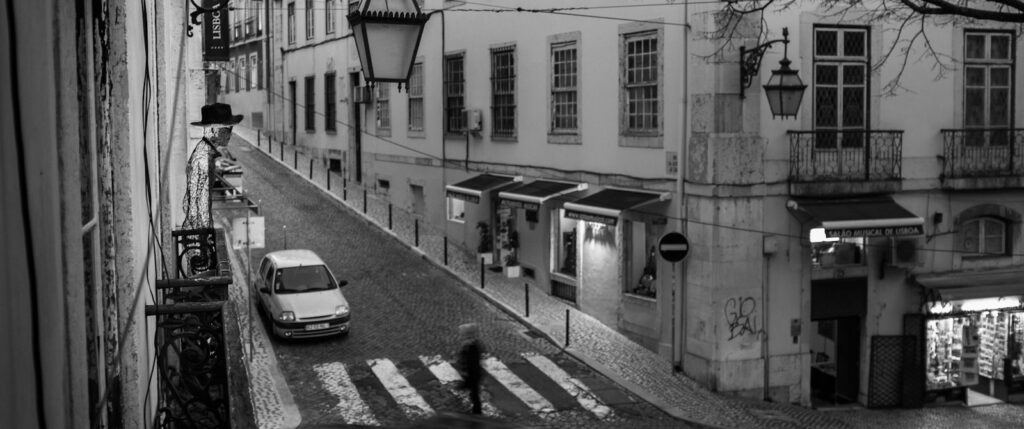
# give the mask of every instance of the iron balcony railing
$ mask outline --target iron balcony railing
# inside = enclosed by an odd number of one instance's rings
[[[944,138],[943,163],[943,178],[994,177],[1017,176],[1024,175],[1024,129],[994,128],[990,129],[941,129]]]
[[[797,182],[830,181],[866,181],[897,180],[901,179],[902,157],[902,130],[815,130],[813,131],[788,131],[791,146],[790,157],[790,180]]]

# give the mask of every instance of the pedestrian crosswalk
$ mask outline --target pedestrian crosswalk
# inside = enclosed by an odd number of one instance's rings
[[[419,356],[418,360],[396,362],[385,358],[349,363],[335,362],[315,365],[314,370],[324,390],[337,400],[335,408],[329,413],[337,416],[347,424],[378,426],[397,420],[419,420],[443,411],[464,412],[470,410],[470,400],[467,391],[461,388],[462,378],[452,363],[439,356]],[[487,375],[483,395],[483,414],[490,417],[520,417],[526,413],[545,419],[563,412],[574,412],[599,420],[607,420],[615,414],[601,398],[601,393],[615,390],[615,396],[621,397],[622,393],[613,384],[594,377],[586,377],[585,383],[548,357],[540,354],[524,353],[508,364],[493,356],[485,356],[482,363]],[[544,380],[538,380],[537,374],[543,374]],[[579,372],[579,367],[573,367],[572,371]]]

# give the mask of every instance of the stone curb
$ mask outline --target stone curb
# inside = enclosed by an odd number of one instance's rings
[[[355,214],[366,223],[375,227],[397,241],[402,245],[418,253],[420,257],[446,272],[464,285],[488,301],[552,343],[557,348],[579,360],[601,374],[619,384],[674,418],[696,426],[717,429],[733,429],[732,427],[719,425],[693,419],[687,416],[684,411],[666,402],[638,384],[619,376],[594,360],[570,347],[566,348],[559,345],[559,341],[521,315],[510,306],[487,293],[460,276],[452,269],[428,255],[420,249],[405,242],[398,235],[354,208],[326,188],[302,175],[296,174],[301,178],[327,195]],[[249,138],[238,135],[243,140],[259,152],[289,169],[293,170],[290,165],[279,159],[275,158],[271,155],[252,143]]]

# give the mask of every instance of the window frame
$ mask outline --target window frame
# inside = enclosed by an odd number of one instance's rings
[[[618,132],[619,146],[623,147],[664,149],[665,109],[665,44],[664,23],[659,20],[651,22],[640,22],[623,24],[619,25],[618,44],[619,65],[618,88],[619,93],[618,106],[619,128]],[[654,37],[657,42],[653,45],[656,50],[656,93],[657,101],[656,105],[657,119],[654,129],[631,129],[629,125],[629,92],[627,87],[629,63],[628,47],[630,42],[641,37]]]
[[[413,65],[407,89],[408,104],[407,123],[407,128],[410,133],[426,133],[424,98],[424,76],[423,69],[424,65],[421,60],[417,60]]]
[[[324,129],[328,132],[337,132],[337,90],[336,73],[332,71],[324,74],[324,99],[325,103],[324,122]]]
[[[962,84],[963,109],[964,113],[962,123],[965,130],[1013,129],[1015,122],[1015,102],[1016,39],[1012,31],[985,29],[964,29],[963,37],[962,68],[963,77]],[[1006,101],[1006,124],[994,125],[991,111],[993,92],[1000,89],[1004,90],[1007,94]],[[968,124],[969,113],[977,110],[972,107],[968,106],[968,90],[982,90],[982,124]],[[992,39],[996,37],[1006,37],[1008,44],[1007,59],[992,58],[991,53]],[[968,41],[970,37],[979,35],[984,38],[983,46],[984,58],[968,58]],[[1000,133],[992,133],[986,141],[964,143],[972,146],[989,145],[1004,145],[1008,143],[1005,135]],[[981,86],[971,85],[968,81],[968,75],[969,69],[984,69],[984,82]],[[997,86],[992,83],[992,72],[996,69],[1006,69],[1007,81],[1005,85]]]
[[[391,86],[389,82],[376,83],[374,98],[376,118],[376,129],[379,135],[389,136],[391,129],[391,113],[390,98]]]
[[[445,55],[443,67],[444,79],[443,85],[445,100],[444,112],[445,118],[445,135],[461,135],[466,129],[465,118],[463,114],[465,107],[465,52]],[[453,69],[458,63],[458,70]]]
[[[578,40],[569,40],[549,44],[550,52],[550,80],[549,127],[548,134],[559,135],[579,135],[579,57]],[[571,127],[561,127],[557,126],[559,116],[556,112],[559,102],[557,94],[573,94],[571,104],[573,113],[564,115],[575,124]],[[572,52],[572,61],[563,61],[561,64],[557,58],[559,52]],[[571,65],[572,72],[558,73],[559,64],[566,66]],[[572,81],[572,85],[562,85],[558,84],[568,79]]]
[[[286,21],[287,28],[286,30],[287,34],[287,44],[296,44],[295,19],[295,1],[287,3],[287,15]]]
[[[314,14],[315,10],[313,7],[313,0],[305,0],[305,26],[306,40],[312,40],[315,36],[315,16]]]
[[[843,148],[860,149],[864,147],[863,132],[871,129],[871,32],[871,28],[866,26],[816,25],[812,29],[811,56],[812,119],[811,124],[815,131],[835,131],[837,138],[829,138],[819,133],[814,143],[816,150],[838,150]],[[824,117],[819,110],[820,104],[819,89],[835,88],[835,125],[822,125],[818,122]],[[845,123],[847,107],[845,103],[847,89],[856,89],[860,87],[861,107],[861,125],[850,125]],[[862,55],[846,55],[844,39],[846,33],[861,33],[863,37],[863,47],[864,51]],[[832,31],[836,36],[836,53],[832,55],[818,54],[818,34]],[[835,83],[819,83],[819,67],[836,67]],[[862,79],[860,85],[844,82],[847,68],[860,68]],[[846,130],[857,131],[851,138],[838,138],[839,134]]]
[[[315,75],[310,75],[305,77],[304,81],[305,103],[304,102],[305,130],[308,132],[315,132]]]
[[[961,240],[961,252],[967,257],[982,257],[1005,256],[1010,253],[1010,241],[1011,235],[1009,231],[1011,227],[1011,223],[1003,219],[992,216],[980,216],[969,219],[963,222],[960,227],[963,232]],[[989,251],[986,244],[988,237],[985,225],[991,222],[1000,225],[1002,228],[999,251]],[[967,246],[967,239],[968,229],[973,225],[977,225],[977,238],[976,249],[969,249]]]
[[[466,213],[465,206],[466,202],[460,199],[448,196],[446,199],[446,219],[451,222],[463,224],[466,222],[465,217]],[[461,217],[453,217],[453,213],[457,211],[456,207],[461,207]]]
[[[336,25],[335,0],[325,0],[325,34],[334,34],[336,31]]]
[[[259,85],[259,74],[258,53],[253,53],[249,55],[249,81],[248,90],[258,89]]]

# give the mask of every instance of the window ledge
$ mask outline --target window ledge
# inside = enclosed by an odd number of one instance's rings
[[[465,220],[463,219],[448,218],[448,222],[449,221],[454,223],[465,224]]]
[[[579,145],[581,144],[581,136],[577,133],[549,133],[547,141],[550,144]]]
[[[407,135],[408,138],[425,138],[426,134],[424,130],[408,130]]]
[[[513,135],[511,136],[501,135],[497,135],[491,134],[491,141],[494,142],[513,143],[517,143],[517,136]]]
[[[578,286],[578,282],[576,278],[572,277],[560,272],[551,272],[551,277],[554,279],[573,286]]]
[[[960,259],[967,261],[990,260],[996,260],[1008,258],[1012,258],[1012,255],[1004,254],[963,254]]]
[[[623,296],[628,299],[636,300],[641,301],[645,301],[651,303],[657,303],[657,296],[647,296],[635,294],[628,292],[623,292]]]

